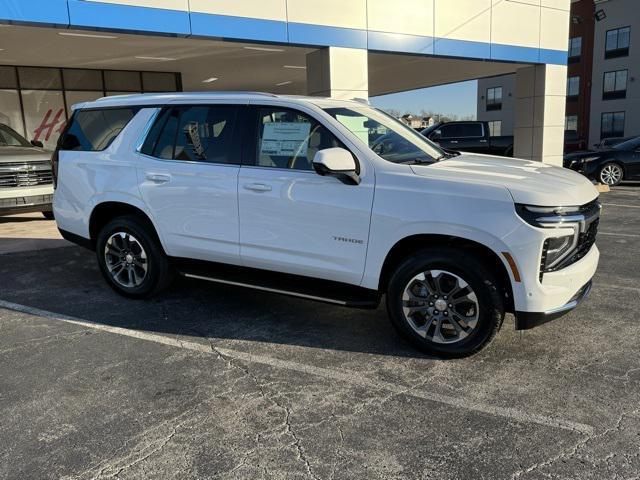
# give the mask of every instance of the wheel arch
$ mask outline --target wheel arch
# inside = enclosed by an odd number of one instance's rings
[[[138,207],[127,203],[116,201],[104,201],[94,206],[89,219],[89,232],[91,244],[95,248],[96,241],[101,229],[110,221],[115,218],[126,215],[132,215],[137,217],[150,228],[152,234],[158,239],[159,243],[164,250],[162,242],[154,225],[148,214]]]
[[[495,273],[505,295],[505,308],[512,313],[514,309],[513,298],[513,289],[511,277],[505,263],[497,253],[485,245],[476,241],[460,237],[440,234],[416,234],[401,239],[390,249],[383,263],[379,279],[379,289],[382,293],[387,290],[388,283],[396,267],[412,254],[425,248],[425,246],[434,247],[438,246],[462,249],[475,255],[489,268]]]

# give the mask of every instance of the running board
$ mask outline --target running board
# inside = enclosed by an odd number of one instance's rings
[[[376,309],[380,301],[380,294],[376,291],[352,285],[307,277],[223,264],[179,259],[172,259],[181,275],[188,278],[247,288],[331,304],[355,308]]]

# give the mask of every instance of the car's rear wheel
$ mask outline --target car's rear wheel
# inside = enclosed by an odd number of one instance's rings
[[[501,326],[504,316],[503,296],[495,278],[485,265],[463,251],[450,248],[424,250],[406,260],[397,269],[390,280],[387,292],[387,308],[391,321],[401,335],[422,351],[444,357],[464,357],[481,350],[495,335]]]
[[[107,282],[114,290],[123,295],[132,298],[142,298],[150,296],[160,291],[168,286],[172,278],[171,266],[151,226],[145,220],[134,215],[128,215],[113,219],[99,233],[96,244],[96,251],[99,265],[103,275]]]
[[[611,186],[615,186],[620,184],[624,177],[624,173],[622,167],[616,163],[607,163],[600,168],[598,176],[600,182],[607,185]]]

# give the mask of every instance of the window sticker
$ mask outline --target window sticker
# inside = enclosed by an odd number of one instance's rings
[[[273,156],[281,156],[288,157],[298,155],[302,152],[307,153],[311,124],[308,122],[271,122],[264,124],[260,151],[260,155]]]

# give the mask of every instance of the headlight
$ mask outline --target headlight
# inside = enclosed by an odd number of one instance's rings
[[[573,233],[550,237],[545,240],[540,265],[540,281],[545,272],[551,271],[567,257],[577,247],[581,224],[585,219],[578,206],[552,207],[544,207],[516,204],[516,211],[520,217],[532,226],[548,229],[569,228],[573,229]]]
[[[549,271],[570,253],[575,245],[575,242],[577,238],[575,234],[556,237],[547,238],[544,243],[541,263],[542,271]]]

